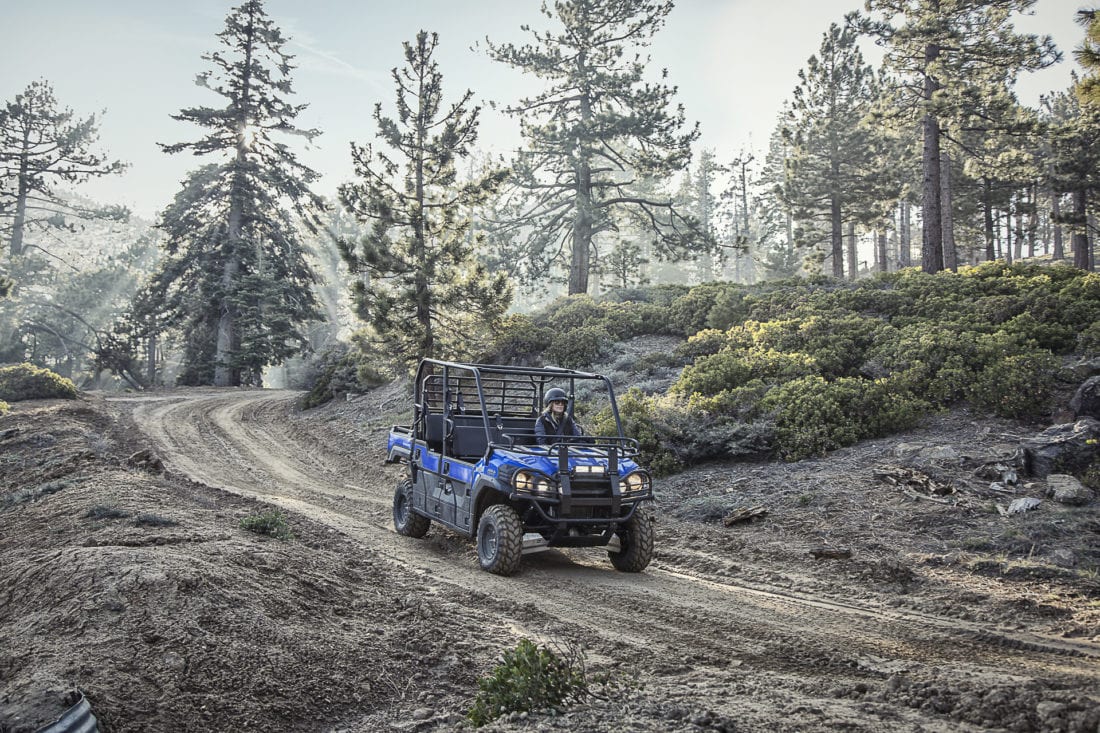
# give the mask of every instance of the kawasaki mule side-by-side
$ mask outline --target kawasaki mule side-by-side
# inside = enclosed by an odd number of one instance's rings
[[[522,555],[554,547],[605,547],[613,567],[626,572],[640,572],[650,563],[654,548],[653,518],[648,507],[653,497],[650,474],[638,464],[638,442],[624,436],[611,381],[600,375],[551,367],[537,368],[450,362],[424,359],[415,376],[413,424],[393,427],[389,434],[387,460],[407,463],[407,475],[396,487],[393,509],[394,525],[399,534],[423,538],[433,521],[476,540],[477,556],[482,569],[505,576],[517,571]],[[540,446],[534,426],[551,389],[563,390],[568,398],[567,413],[571,418],[577,393],[608,403],[617,429],[614,436],[550,436]]]

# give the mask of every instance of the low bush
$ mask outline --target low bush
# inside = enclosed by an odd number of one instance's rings
[[[683,466],[671,449],[669,443],[669,431],[661,427],[658,412],[655,408],[655,398],[647,397],[639,388],[631,388],[626,393],[619,395],[617,403],[624,434],[638,441],[641,454],[641,463],[657,476],[666,475],[682,470]],[[606,407],[594,416],[592,433],[599,435],[616,435],[616,428],[610,407]]]
[[[306,365],[303,375],[303,387],[309,391],[300,399],[300,408],[307,409],[318,406],[331,400],[338,395],[353,392],[362,392],[384,384],[388,378],[364,353],[355,347],[344,344],[339,344],[323,352]]]
[[[555,335],[554,329],[545,326],[537,325],[530,316],[519,314],[513,314],[503,319],[494,335],[491,347],[480,359],[484,363],[515,365],[540,365],[545,352],[549,347]]]
[[[487,676],[478,681],[478,692],[466,718],[476,727],[480,727],[503,715],[519,712],[528,712],[556,707],[569,700],[582,698],[588,692],[588,682],[582,655],[573,647],[559,654],[546,647],[538,646],[529,639],[521,639],[515,649],[504,652],[502,662]]]
[[[990,363],[979,372],[969,390],[970,401],[977,407],[989,410],[1000,416],[1010,418],[1034,418],[1048,412],[1051,406],[1051,399],[1060,364],[1059,360],[1048,352],[1035,352],[1011,355]]]
[[[913,427],[929,406],[890,379],[871,380],[847,377],[829,381],[819,376],[808,376],[777,387],[769,392],[762,401],[762,409],[775,414],[775,450],[782,459],[792,461],[823,454],[866,438],[875,437]]]
[[[0,399],[0,417],[10,411],[10,405],[6,402]]]
[[[290,529],[282,512],[277,509],[273,509],[263,513],[251,515],[240,520],[240,528],[253,533],[271,536],[281,540],[288,540],[293,538],[293,534]]]
[[[582,326],[568,330],[564,330],[555,334],[545,354],[546,362],[563,368],[582,369],[590,366],[609,352],[613,340],[607,330],[601,326]]]
[[[0,400],[11,402],[23,400],[60,398],[65,399],[76,399],[77,389],[72,381],[47,369],[38,367],[28,363],[22,363],[0,367]]]

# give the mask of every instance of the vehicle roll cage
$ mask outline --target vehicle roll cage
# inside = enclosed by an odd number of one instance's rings
[[[565,445],[621,452],[625,455],[637,455],[638,441],[624,436],[620,415],[610,380],[602,375],[557,367],[530,367],[459,363],[425,358],[419,365],[415,380],[413,435],[432,446],[438,444],[441,453],[449,442],[454,447],[446,452],[465,456],[481,455],[492,445],[523,453],[546,455],[535,447],[534,423],[541,411],[546,390],[552,386],[564,388],[568,396],[567,413],[572,419],[577,382],[601,382],[609,400],[617,432],[614,436],[581,437],[565,436],[556,438],[550,453],[559,445]]]

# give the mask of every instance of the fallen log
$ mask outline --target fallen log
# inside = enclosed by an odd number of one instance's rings
[[[819,547],[808,550],[815,560],[828,559],[850,559],[852,555],[851,548],[846,548]]]
[[[754,507],[742,507],[734,510],[723,519],[724,526],[729,527],[737,523],[750,521],[755,518],[762,517],[767,514],[767,509],[761,506]]]

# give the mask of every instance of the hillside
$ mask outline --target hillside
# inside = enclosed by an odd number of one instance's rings
[[[826,729],[1092,731],[1100,720],[1100,589],[1095,572],[1099,527],[1093,505],[1072,506],[1045,499],[1045,483],[1031,479],[995,492],[980,467],[1006,459],[1034,428],[961,411],[937,415],[913,431],[803,461],[710,463],[659,481],[657,559],[641,577],[617,574],[598,551],[554,551],[527,557],[518,576],[507,580],[478,571],[471,544],[437,529],[421,542],[395,536],[388,515],[396,471],[381,464],[385,430],[404,413],[404,391],[397,385],[301,414],[293,409],[297,394],[259,391],[178,390],[133,397],[16,403],[0,421],[2,597],[0,616],[5,731],[29,731],[63,709],[65,691],[83,690],[104,730],[262,729],[355,731],[456,729],[472,701],[477,682],[520,637],[582,651],[598,695],[556,711],[509,717],[483,728],[492,731],[627,729],[645,731]],[[239,522],[275,508],[283,512],[293,538],[282,540],[246,532]],[[1043,499],[1032,512],[1003,515],[995,509],[1023,496]],[[761,507],[766,515],[727,527],[722,520],[738,507]],[[811,550],[837,550],[817,561]]]

